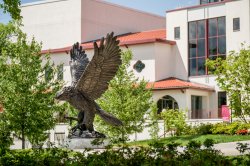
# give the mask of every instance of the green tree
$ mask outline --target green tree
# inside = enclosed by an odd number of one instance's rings
[[[226,60],[220,59],[222,58],[218,58],[215,60],[209,60],[207,61],[207,65],[216,77],[217,76],[216,80],[218,84],[219,87],[223,90],[227,92],[227,97],[228,95],[230,109],[234,111],[234,116],[241,118],[242,120],[246,122],[245,117],[246,115],[250,116],[250,59],[250,47],[246,48],[242,47],[242,49],[238,52],[233,51],[229,53],[229,55]]]
[[[115,77],[111,80],[109,84],[109,88],[98,101],[102,109],[103,109],[111,113],[120,119],[123,123],[123,127],[114,127],[107,124],[98,118],[97,118],[96,122],[98,130],[108,135],[112,139],[116,141],[119,140],[124,142],[128,139],[128,135],[137,132],[141,132],[144,127],[145,118],[144,117],[146,112],[148,111],[152,104],[152,93],[150,89],[146,89],[147,82],[143,80],[139,81],[134,75],[132,71],[128,71],[127,69],[129,66],[131,58],[132,60],[132,55],[131,51],[127,51],[122,54],[122,64],[119,69]]]
[[[159,117],[157,104],[155,103],[154,102],[151,106],[150,111],[148,114],[149,115],[149,119],[150,123],[149,123],[148,127],[150,127],[149,131],[151,138],[156,139],[158,139],[158,134],[160,130],[158,123]]]
[[[53,116],[56,111],[60,110],[60,106],[56,105],[54,98],[55,93],[61,88],[62,84],[59,80],[54,79],[57,73],[56,66],[50,63],[49,56],[40,56],[41,46],[34,41],[28,42],[26,40],[26,36],[19,30],[18,25],[12,24],[5,25],[7,26],[1,25],[0,34],[5,33],[5,35],[0,35],[0,41],[4,41],[4,47],[0,47],[0,100],[3,106],[4,110],[3,114],[8,121],[9,127],[22,141],[22,148],[25,148],[25,140],[27,139],[34,145],[38,145],[46,139],[45,131],[51,129],[55,124],[55,120]]]
[[[0,156],[5,153],[5,151],[9,149],[10,146],[13,142],[13,140],[11,136],[10,124],[9,126],[8,122],[4,116],[4,114],[2,113],[0,113]]]
[[[173,131],[175,132],[170,134],[174,135],[175,134],[179,136],[180,135],[182,134],[187,126],[186,121],[186,116],[185,111],[170,109],[166,109],[168,110],[164,110],[161,112],[161,116],[164,122],[165,131],[168,132]]]
[[[20,0],[3,0],[1,4],[0,2],[0,9],[3,9],[4,14],[5,13],[9,13],[12,18],[16,20],[17,20],[21,19],[20,12],[21,12],[20,7],[21,3]]]

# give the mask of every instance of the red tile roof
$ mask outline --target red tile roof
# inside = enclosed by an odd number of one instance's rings
[[[194,89],[198,89],[203,90],[214,91],[214,88],[201,84],[190,82],[175,78],[176,77],[171,77],[166,79],[154,82],[152,82],[148,83],[147,88],[152,88],[154,90],[163,90],[180,89],[189,89],[187,88]]]
[[[159,29],[157,30],[146,31],[135,33],[131,33],[118,36],[118,40],[120,40],[120,44],[118,45],[123,46],[134,45],[141,44],[158,42],[174,45],[175,43],[174,41],[170,41],[166,40],[166,29]],[[71,48],[71,46],[68,47],[56,49],[43,50],[42,53],[42,54],[49,53],[55,53],[66,52],[70,50]],[[93,41],[84,43],[81,44],[85,50],[89,49],[93,49]],[[97,43],[99,43],[98,41]]]

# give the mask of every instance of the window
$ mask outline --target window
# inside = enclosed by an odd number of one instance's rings
[[[174,30],[174,35],[175,39],[180,39],[180,27],[175,27]]]
[[[191,22],[189,22],[188,28],[189,38],[188,42],[189,48],[189,75],[192,76],[205,75],[208,73],[207,69],[205,65],[206,58],[215,59],[219,56],[222,57],[226,55],[226,30],[225,17],[218,17],[220,18],[215,18],[206,20],[202,20]]]
[[[227,99],[226,92],[218,92],[218,117],[221,118],[222,117],[222,113],[221,110],[222,112],[222,107],[223,105],[227,105]]]
[[[145,64],[140,60],[138,61],[134,64],[133,68],[139,73],[145,68]]]
[[[191,99],[191,119],[201,119],[202,117],[202,96],[193,96],[192,94]]]
[[[200,4],[206,4],[211,3],[225,1],[223,0],[200,0]]]
[[[234,18],[233,21],[233,31],[239,31],[240,29],[240,18]]]
[[[175,99],[170,96],[166,95],[168,96],[165,96],[159,100],[158,100],[157,104],[158,110],[158,114],[162,112],[163,109],[176,109],[180,108],[178,106],[178,104]]]

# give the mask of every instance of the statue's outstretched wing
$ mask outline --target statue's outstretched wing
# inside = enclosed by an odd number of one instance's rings
[[[71,60],[70,62],[70,66],[72,81],[72,86],[75,86],[76,84],[77,83],[89,62],[89,61],[85,52],[82,47],[83,46],[79,46],[79,43],[75,43],[77,44],[74,44],[72,49],[70,51]]]
[[[108,34],[104,44],[104,38],[101,39],[99,48],[96,42],[94,42],[94,55],[92,59],[85,70],[80,79],[77,83],[76,88],[81,92],[86,95],[90,98],[94,100],[100,97],[108,88],[108,83],[115,75],[121,63],[121,51],[118,45],[119,41],[113,36],[113,32],[110,34]]]

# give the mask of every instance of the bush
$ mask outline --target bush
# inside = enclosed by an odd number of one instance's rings
[[[187,126],[185,119],[186,119],[186,116],[184,111],[178,110],[168,109],[170,110],[163,110],[165,111],[161,112],[161,116],[164,122],[164,126],[165,126],[167,132],[172,131],[174,131],[174,135],[175,134],[178,136],[184,133],[184,131]]]
[[[226,129],[227,124],[225,123],[218,123],[214,124],[211,130],[212,132],[212,134],[226,134],[227,128]]]
[[[26,150],[10,151],[4,155],[0,157],[0,165],[14,165],[18,166],[25,165],[29,166],[34,165],[44,166],[50,165],[54,166],[55,165],[61,166],[62,165],[96,165],[100,166],[113,165],[121,166],[144,165],[156,166],[161,165],[230,165],[230,160],[225,157],[218,151],[211,148],[212,144],[211,140],[208,140],[205,148],[201,149],[201,144],[198,142],[192,141],[182,153],[177,150],[179,144],[172,143],[165,145],[161,143],[156,142],[149,147],[138,147],[132,148],[124,146],[115,150],[111,149],[107,149],[102,152],[90,152],[86,153],[86,151],[82,153],[73,151],[55,148],[51,149],[30,150]]]
[[[213,126],[212,124],[200,124],[202,125],[198,126],[196,130],[197,130],[197,134],[204,135],[208,134],[212,134],[212,130]]]

